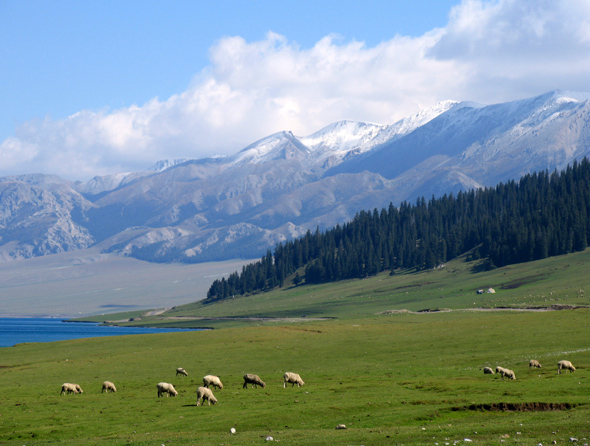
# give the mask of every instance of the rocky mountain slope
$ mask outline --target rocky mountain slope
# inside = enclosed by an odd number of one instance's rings
[[[485,106],[473,103],[446,102],[390,125],[344,121],[335,123],[307,137],[298,137],[287,131],[265,137],[232,156],[165,162],[148,171],[97,177],[86,183],[71,182],[49,175],[28,175],[0,178],[0,260],[9,260],[74,250],[100,244],[106,251],[158,262],[177,261],[199,262],[239,257],[250,258],[260,255],[280,241],[349,220],[361,209],[379,208],[407,200],[497,184],[533,171],[560,169],[590,152],[590,93],[551,92],[544,95],[515,102]]]

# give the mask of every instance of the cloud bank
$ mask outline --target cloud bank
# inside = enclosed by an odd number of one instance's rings
[[[14,135],[0,144],[0,175],[40,172],[56,174],[71,180],[87,180],[95,175],[146,169],[160,159],[191,158],[234,153],[258,139],[280,130],[290,130],[297,135],[305,136],[337,120],[347,119],[388,124],[444,99],[465,100],[493,103],[526,97],[556,89],[590,91],[590,3],[586,0],[465,0],[450,11],[448,24],[418,37],[395,36],[374,47],[332,35],[324,37],[311,48],[301,48],[286,37],[270,32],[263,41],[247,42],[241,37],[222,38],[210,50],[210,65],[198,73],[185,91],[164,100],[155,98],[143,105],[114,110],[85,110],[61,120],[44,119],[32,120],[18,127]]]

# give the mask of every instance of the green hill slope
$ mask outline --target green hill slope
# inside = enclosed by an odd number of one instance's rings
[[[269,292],[237,297],[210,304],[201,301],[177,307],[153,316],[144,315],[131,322],[126,322],[128,314],[113,315],[118,324],[137,325],[191,327],[225,327],[251,325],[276,324],[276,318],[326,317],[343,319],[362,316],[371,316],[384,311],[399,310],[419,311],[442,309],[461,309],[509,307],[514,308],[590,305],[590,285],[587,272],[590,261],[590,249],[582,252],[499,268],[491,271],[480,271],[480,261],[468,262],[462,256],[437,269],[418,272],[406,272],[391,276],[386,273],[360,280],[356,279],[318,285],[302,285],[295,287],[288,281],[285,287]],[[477,294],[477,290],[487,290],[491,287],[496,293]],[[91,319],[102,321],[104,316]]]

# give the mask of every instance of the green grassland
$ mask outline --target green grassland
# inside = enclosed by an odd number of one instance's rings
[[[459,260],[435,271],[389,275],[329,285],[294,287],[209,305],[197,303],[175,309],[161,316],[206,317],[210,319],[193,321],[225,328],[217,330],[85,339],[44,344],[25,344],[0,349],[0,444],[128,445],[265,445],[267,435],[284,445],[452,445],[456,442],[489,445],[565,443],[576,437],[580,444],[590,443],[590,308],[556,311],[479,311],[474,308],[587,305],[589,299],[579,292],[588,284],[589,251],[577,254],[486,272],[475,272],[477,265]],[[196,389],[208,373],[220,375],[225,387],[214,392],[220,403],[196,407]],[[515,371],[517,380],[503,380],[497,375],[483,375],[482,367],[502,365]],[[266,389],[242,389],[243,373],[256,373],[266,381]],[[175,398],[157,398],[156,384],[161,381],[172,382],[180,394]],[[306,383],[303,387],[282,387],[282,375],[286,371],[298,372]],[[63,382],[79,382],[85,393],[78,395],[59,395]],[[558,375],[556,365],[559,359],[571,360],[577,372]],[[118,393],[101,394],[101,384],[105,379],[115,382]],[[452,308],[451,312],[390,312],[386,310],[414,310]],[[253,316],[290,318],[304,316],[305,320],[254,320]],[[476,289],[494,287],[497,294],[475,295]],[[528,369],[529,359],[539,359],[542,369]],[[175,367],[185,367],[189,377],[175,377]],[[177,320],[159,319],[159,323],[182,323]],[[211,319],[222,316],[240,316],[229,320]],[[341,422],[349,429],[335,430]]]
[[[371,316],[383,311],[400,310],[419,311],[441,309],[509,308],[549,307],[553,305],[590,306],[590,288],[586,294],[585,289],[589,286],[588,269],[590,262],[590,250],[578,253],[500,268],[490,271],[481,271],[481,262],[466,262],[464,256],[450,262],[441,268],[417,273],[413,271],[399,271],[393,276],[386,273],[360,280],[348,280],[329,284],[293,286],[289,282],[284,288],[265,293],[236,297],[212,304],[207,304],[200,301],[175,307],[161,314],[152,316],[124,313],[109,315],[107,319],[116,321],[120,325],[136,325],[186,327],[208,327],[212,328],[269,325],[285,322],[260,318],[325,317],[343,319],[362,316]],[[497,293],[477,295],[476,290],[493,287]],[[104,315],[81,319],[101,322],[105,320]],[[133,322],[125,322],[130,318],[134,318]]]

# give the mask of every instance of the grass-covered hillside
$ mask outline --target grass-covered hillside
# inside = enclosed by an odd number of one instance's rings
[[[206,317],[239,316],[243,319],[196,321],[225,329],[204,331],[76,340],[44,344],[26,344],[0,349],[0,444],[129,445],[260,445],[269,436],[283,445],[436,445],[455,444],[508,445],[565,444],[575,437],[579,444],[590,443],[590,308],[555,311],[485,311],[464,309],[586,304],[588,252],[481,273],[473,272],[473,264],[458,260],[441,269],[417,274],[384,275],[365,280],[309,287],[303,286],[231,300],[217,305],[194,304],[171,311],[165,316]],[[213,391],[220,403],[196,407],[196,390],[205,374],[220,375],[225,388]],[[499,365],[514,370],[517,380],[503,380],[497,375],[483,375],[482,367]],[[266,389],[242,389],[243,373],[257,373],[266,383]],[[172,382],[180,394],[175,398],[157,398],[156,385],[159,381]],[[299,372],[306,385],[283,388],[282,376],[285,371]],[[62,382],[80,383],[84,394],[59,395]],[[556,374],[559,359],[568,359],[578,368],[574,373]],[[101,382],[112,380],[119,390],[113,394],[101,394]],[[451,307],[451,312],[413,313],[393,310],[420,310]],[[492,286],[497,293],[477,295],[475,290]],[[185,367],[189,377],[175,377],[175,367]],[[538,359],[544,368],[529,369],[529,359]],[[253,316],[290,318],[268,321]],[[336,430],[337,424],[345,424],[348,429]]]
[[[288,280],[284,288],[265,293],[241,296],[211,304],[207,304],[201,301],[163,311],[109,315],[109,319],[123,325],[161,325],[183,327],[227,327],[257,325],[275,325],[285,321],[277,321],[273,318],[327,317],[342,319],[371,316],[384,311],[399,310],[419,311],[441,309],[461,309],[510,307],[514,308],[543,307],[570,305],[579,306],[590,305],[590,284],[587,273],[590,262],[590,249],[583,252],[500,268],[490,271],[481,271],[481,261],[467,262],[464,255],[437,269],[418,272],[402,271],[392,276],[387,273],[361,280],[357,279],[318,285],[305,285],[293,286]],[[491,286],[496,292],[477,295],[477,290],[483,289],[487,291]],[[83,320],[105,321],[104,315]]]

